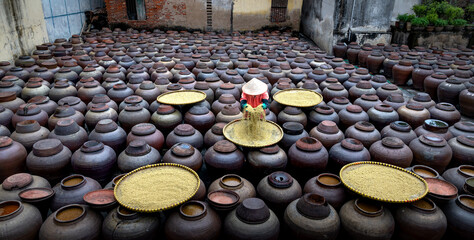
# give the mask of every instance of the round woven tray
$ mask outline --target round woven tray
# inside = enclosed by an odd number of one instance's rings
[[[380,201],[394,203],[403,203],[416,201],[424,197],[428,192],[428,186],[425,180],[416,174],[408,171],[400,167],[384,163],[365,161],[363,162],[357,162],[346,165],[340,170],[340,176],[341,180],[345,186],[356,193],[368,198]]]
[[[246,128],[241,125],[246,121],[251,121],[249,120],[237,119],[227,124],[223,129],[223,133],[225,138],[235,144],[246,147],[252,147],[259,148],[269,146],[278,143],[283,137],[283,131],[281,127],[277,124],[271,121],[267,120],[261,123],[266,124],[266,130],[261,132],[257,137],[252,137],[252,135],[248,133]]]
[[[157,99],[158,102],[163,104],[174,105],[184,105],[196,103],[205,100],[206,96],[206,93],[196,90],[182,90],[178,91],[175,91],[164,93],[158,96]]]
[[[196,172],[189,168],[179,164],[165,163],[149,165],[134,170],[122,177],[116,185],[114,189],[114,196],[119,204],[129,209],[139,212],[157,212],[175,207],[185,202],[194,196],[198,189],[200,184],[200,180]]]
[[[311,107],[321,103],[323,99],[322,95],[318,93],[311,90],[305,89],[293,88],[277,91],[273,96],[273,99],[277,102],[283,105],[291,106],[296,107]]]

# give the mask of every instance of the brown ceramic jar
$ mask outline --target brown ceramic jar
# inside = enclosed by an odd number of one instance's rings
[[[472,86],[468,89],[463,90],[460,94],[459,97],[460,112],[464,115],[468,117],[473,118],[474,116],[474,86]]]
[[[161,155],[157,150],[150,146],[143,140],[137,139],[139,140],[134,140],[129,143],[126,149],[119,154],[117,158],[117,165],[120,170],[124,173],[126,173],[136,169],[147,165],[159,163],[161,159]]]
[[[430,112],[421,105],[419,104],[413,103],[409,103],[399,108],[397,111],[399,115],[400,120],[403,121],[407,122],[412,128],[416,128],[424,123],[425,120],[430,118]]]
[[[111,210],[105,218],[102,225],[102,231],[101,236],[106,240],[113,240],[115,236],[120,236],[126,239],[144,239],[151,238],[157,235],[161,226],[160,219],[152,215],[139,213],[125,208],[125,207],[120,206],[112,210]]]
[[[433,101],[438,101],[437,94],[437,89],[440,84],[448,79],[448,78],[445,74],[439,73],[436,72],[430,76],[426,77],[424,81],[424,91],[430,95],[431,99],[435,100]]]
[[[270,146],[249,151],[246,156],[246,159],[250,167],[251,175],[259,179],[275,171],[283,170],[286,168],[288,160],[287,154],[277,145]]]
[[[214,113],[210,111],[207,107],[201,106],[193,106],[189,111],[185,113],[184,118],[184,122],[191,125],[197,130],[204,134],[214,125],[216,119]]]
[[[103,119],[98,122],[96,126],[90,133],[88,139],[96,141],[104,144],[112,148],[116,153],[120,153],[126,145],[126,132],[122,128],[118,126],[116,122],[110,119]]]
[[[69,148],[73,152],[74,152],[81,147],[83,143],[87,141],[88,137],[87,132],[72,119],[65,119],[59,120],[56,124],[55,128],[49,133],[48,138],[57,139],[61,141],[63,145]]]
[[[372,144],[369,150],[371,156],[371,160],[374,161],[386,163],[398,166],[404,168],[406,168],[410,166],[413,159],[413,154],[411,150],[401,139],[394,137],[386,137]]]
[[[252,198],[256,197],[257,193],[255,187],[246,179],[242,177],[235,174],[227,174],[217,179],[210,184],[208,189],[208,193],[221,190],[226,190],[231,191],[235,193],[240,197],[238,203],[242,203],[245,199]]]
[[[181,142],[184,143],[188,143],[190,144],[194,147],[200,150],[203,146],[203,135],[192,126],[188,124],[180,124],[171,132],[170,132],[166,138],[166,144],[168,148],[170,148],[177,143]]]
[[[238,172],[243,169],[244,161],[244,155],[241,150],[237,149],[236,145],[226,140],[222,140],[213,145],[212,147],[207,150],[204,156],[204,160],[206,164],[208,170],[211,174],[234,173]]]
[[[69,106],[65,105],[66,106],[61,106],[57,107],[53,115],[50,116],[48,120],[48,126],[50,130],[53,130],[56,126],[58,122],[58,121],[66,119],[71,119],[76,122],[79,126],[83,126],[84,124],[84,119],[85,119],[83,114],[73,108]]]
[[[453,134],[454,137],[465,135],[465,136],[470,135],[474,135],[474,123],[469,121],[460,121],[456,123],[453,126],[449,127],[449,131]]]
[[[348,105],[352,105],[352,103],[347,98],[343,97],[337,97],[335,98],[334,98],[326,104],[328,105],[326,106],[333,108],[336,113],[337,113],[341,110],[346,108]]]
[[[424,124],[415,129],[415,133],[419,136],[424,135],[429,133],[433,133],[438,135],[442,137],[447,141],[449,141],[453,137],[452,133],[448,131],[448,129],[449,125],[445,122],[440,120],[432,119],[428,119],[424,121]]]
[[[301,177],[323,171],[326,167],[328,162],[328,153],[326,149],[322,144],[322,143],[315,138],[309,137],[304,137],[296,141],[296,143],[292,145],[288,151],[288,158],[290,167],[293,172],[298,173],[298,176]]]
[[[460,92],[467,88],[466,87],[461,80],[454,78],[448,78],[447,80],[439,84],[437,90],[438,101],[441,102],[447,102],[457,106],[459,105],[459,96]]]
[[[0,216],[0,221],[2,236],[2,238],[6,239],[17,240],[33,240],[38,238],[38,233],[42,225],[42,219],[40,211],[36,207],[32,205],[27,203],[23,203],[19,201],[5,201],[0,203],[0,209],[2,210],[2,214]]]
[[[156,111],[152,116],[151,118],[151,122],[161,131],[165,134],[166,134],[171,131],[182,122],[183,118],[181,112],[177,111],[173,106],[161,104]]]
[[[326,120],[335,122],[337,125],[339,122],[339,117],[336,111],[332,107],[328,106],[317,106],[309,113],[308,120],[308,126],[309,128],[313,128],[321,123],[321,122]]]
[[[396,85],[406,85],[406,82],[411,78],[412,72],[414,69],[411,62],[407,60],[401,60],[398,64],[394,65],[392,69],[393,79],[393,83]]]
[[[96,94],[91,101],[87,106],[87,110],[88,110],[93,106],[91,105],[96,104],[103,103],[107,105],[111,108],[117,111],[119,111],[119,106],[113,101],[105,94]]]
[[[243,115],[239,108],[231,105],[227,105],[217,114],[216,118],[216,122],[219,122],[228,123],[232,121],[237,119],[241,119]]]
[[[162,161],[165,163],[174,163],[183,165],[188,167],[196,171],[200,170],[203,162],[201,153],[191,145],[187,143],[177,143],[169,149],[164,155]]]
[[[131,141],[140,139],[143,140],[152,147],[158,150],[159,151],[161,151],[165,141],[164,136],[153,124],[149,123],[140,123],[132,127],[132,128],[126,139],[128,145]]]
[[[370,122],[375,126],[378,131],[382,130],[383,128],[391,123],[399,120],[399,116],[397,112],[391,107],[388,105],[382,103],[376,105],[368,110],[367,114],[369,115]]]
[[[468,135],[470,136],[461,136],[455,137],[449,140],[448,143],[450,147],[451,147],[453,152],[452,163],[455,165],[474,165],[474,139],[473,135]]]
[[[326,120],[324,121],[323,121],[311,130],[309,134],[312,138],[319,140],[326,149],[330,149],[332,146],[341,141],[344,139],[344,134],[340,131],[335,122]]]
[[[20,98],[17,98],[15,92],[0,92],[0,106],[1,106],[12,111],[14,113],[19,109],[20,105],[25,104],[25,101]]]
[[[382,68],[383,67],[383,63],[385,59],[385,56],[379,51],[374,51],[368,56],[367,61],[367,67],[370,73],[371,72],[373,74],[378,74]]]
[[[58,105],[61,106],[67,105],[73,108],[83,114],[85,114],[87,110],[87,105],[78,98],[78,97],[69,96],[63,98],[58,101]]]
[[[461,120],[461,115],[457,109],[453,105],[449,103],[442,102],[433,106],[428,109],[431,115],[431,118],[440,120],[444,121],[450,125],[452,125]]]
[[[359,121],[353,125],[348,128],[345,132],[345,138],[351,138],[359,140],[364,146],[365,148],[369,149],[372,144],[377,141],[381,139],[381,136],[379,132],[374,126],[374,125],[369,122],[365,121]]]
[[[348,98],[349,97],[349,93],[348,92],[344,87],[343,85],[339,84],[329,84],[322,92],[323,98],[325,102],[328,102],[332,100],[333,98],[338,97],[344,97]]]
[[[347,196],[344,186],[338,175],[333,174],[329,173],[322,173],[308,180],[305,185],[303,189],[304,193],[310,193],[317,194],[324,197],[328,203],[332,206],[338,211],[342,205],[346,202]]]
[[[338,114],[340,119],[341,127],[341,128],[345,129],[360,121],[369,121],[369,117],[368,115],[360,106],[356,105],[351,105],[347,107],[345,108],[347,109],[341,110]]]
[[[329,152],[329,161],[332,166],[336,171],[345,165],[353,162],[364,161],[370,161],[371,159],[369,151],[365,148],[363,144],[358,140],[349,138],[341,140],[341,142],[336,144],[332,146]]]
[[[26,164],[26,158],[28,154],[24,146],[17,142],[6,136],[0,136],[0,162],[2,166],[0,173],[0,181],[4,181],[8,177],[16,173],[24,172]]]
[[[428,65],[420,65],[418,68],[414,69],[413,73],[412,74],[413,88],[417,90],[422,91],[424,90],[424,81],[426,77],[431,76],[434,72],[432,69],[432,67]]]
[[[293,122],[287,122],[282,125],[283,131],[284,132],[283,137],[279,143],[278,144],[280,147],[286,151],[298,140],[303,137],[308,137],[309,135],[301,123]]]
[[[207,148],[211,147],[217,142],[221,140],[225,140],[225,138],[223,134],[223,129],[226,124],[227,123],[219,122],[212,126],[210,130],[208,130],[204,136],[204,146]]]
[[[354,102],[355,105],[359,105],[363,110],[367,112],[370,109],[376,105],[382,103],[379,99],[379,97],[375,94],[363,94],[361,97],[357,98]]]
[[[55,110],[58,106],[56,102],[50,100],[49,97],[45,96],[35,96],[28,101],[28,103],[32,103],[36,104],[39,108],[43,110],[50,116],[54,113]]]
[[[413,153],[414,157],[414,163],[419,164],[426,165],[433,168],[439,173],[443,173],[445,169],[451,161],[452,155],[452,150],[445,139],[440,136],[436,134],[428,133],[430,134],[422,135],[410,142],[409,146]]]
[[[23,104],[21,105],[20,105],[16,112],[12,117],[12,125],[15,129],[17,124],[17,123],[26,120],[35,120],[42,126],[46,126],[46,125],[48,121],[48,115],[45,111],[41,109],[35,104]]]
[[[150,118],[150,114],[148,110],[139,105],[130,105],[128,106],[127,106],[122,110],[118,116],[118,120],[123,129],[127,132],[129,132],[133,126],[134,126],[140,123],[145,123],[149,122]]]
[[[278,115],[278,122],[281,126],[282,125],[287,122],[296,122],[301,123],[305,128],[307,124],[307,118],[300,108],[293,107],[287,106]]]
[[[89,103],[96,94],[105,94],[106,92],[104,88],[97,82],[86,82],[82,87],[78,89],[77,95],[85,104]]]
[[[92,140],[84,143],[80,149],[75,152],[71,157],[71,162],[72,168],[75,173],[82,174],[95,180],[102,184],[106,184],[110,179],[112,171],[115,166],[117,158],[116,154],[113,149],[103,143]]]
[[[67,176],[70,168],[71,151],[66,147],[57,139],[46,139],[36,142],[33,146],[33,150],[29,154],[26,160],[26,164],[28,169],[30,173],[43,177],[49,181],[53,183],[58,181],[64,177]]]
[[[40,140],[48,138],[49,130],[44,127],[40,126],[36,120],[26,120],[18,123],[17,124],[15,131],[11,134],[10,138],[15,141],[20,143],[25,147],[27,151],[31,150],[34,143]]]
[[[428,94],[423,92],[419,92],[412,98],[407,102],[410,103],[417,103],[422,105],[427,109],[428,109],[436,104],[435,103]]]
[[[264,177],[258,184],[257,189],[258,194],[266,203],[277,215],[281,215],[289,204],[296,199],[300,198],[302,194],[302,189],[298,181],[289,174],[281,171],[278,171]]]
[[[376,90],[376,93],[382,102],[383,101],[389,97],[390,95],[395,93],[402,94],[402,92],[396,85],[388,83],[386,83]]]
[[[116,111],[108,106],[102,103],[98,104],[96,104],[91,106],[90,110],[85,114],[85,122],[89,130],[90,130],[94,129],[96,125],[100,120],[105,119],[110,119],[114,121],[117,121],[118,117],[118,115]]]

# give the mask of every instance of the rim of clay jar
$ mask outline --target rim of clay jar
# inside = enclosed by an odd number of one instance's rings
[[[193,220],[198,220],[206,216],[207,212],[207,208],[205,204],[200,201],[192,200],[185,203],[180,207],[179,212],[180,216],[186,219]]]
[[[218,190],[210,192],[207,194],[207,198],[212,205],[214,206],[221,207],[230,208],[236,205],[237,205],[240,200],[240,196],[236,193],[230,190],[222,189],[223,190]],[[218,196],[222,196],[226,197],[232,201],[233,202],[228,203],[224,203],[222,202],[216,201],[216,197],[220,197]]]
[[[324,196],[318,194],[312,193],[307,193],[302,196],[302,197],[298,199],[296,206],[296,210],[302,215],[308,218],[313,219],[323,219],[327,217],[330,213],[330,208],[327,207],[328,203]]]
[[[86,183],[86,179],[83,175],[75,174],[73,175],[71,175],[63,179],[60,183],[62,188],[65,189],[73,189],[81,186]],[[80,182],[73,185],[66,185],[66,182],[73,179],[78,179],[82,180]]]
[[[411,171],[423,178],[438,178],[440,176],[438,172],[432,168],[428,166],[424,165],[414,165]],[[426,171],[431,173],[433,174],[428,176],[425,174],[420,174],[420,173],[419,169],[423,169],[421,170]]]
[[[84,217],[86,212],[86,211],[85,207],[78,204],[70,204],[72,205],[68,205],[61,208],[54,213],[54,220],[59,223],[71,223],[76,221]],[[74,209],[80,209],[80,214],[76,214],[70,218],[66,219],[60,219],[58,215],[62,214],[60,213],[65,213],[65,211],[71,210]]]
[[[472,213],[474,213],[474,196],[466,194],[461,194],[463,195],[459,195],[456,200],[457,205],[466,210]]]
[[[291,176],[291,175],[285,172],[281,171],[277,171],[273,173],[269,175],[268,174],[267,180],[269,185],[276,188],[281,189],[288,188],[292,186],[294,182],[294,180]]]
[[[458,172],[462,175],[466,177],[474,177],[474,166],[470,165],[460,165],[457,169]]]
[[[331,173],[322,173],[316,177],[316,183],[327,187],[339,187],[342,183],[339,177],[339,176],[336,175]],[[331,184],[327,181],[324,180],[324,178],[329,178],[333,179],[337,181],[337,183],[333,184]]]
[[[435,203],[435,202],[428,198],[423,198],[410,204],[410,207],[418,211],[425,212],[433,212],[436,210],[437,206]],[[429,206],[429,207],[424,205],[428,204]]]
[[[14,130],[18,133],[30,133],[35,132],[41,129],[41,127],[37,121],[35,120],[23,120],[25,121],[18,122],[16,126],[16,130]]]
[[[49,199],[55,195],[55,191],[53,189],[49,188],[31,188],[23,190],[22,191],[18,193],[18,195],[21,199],[24,202],[31,203],[40,202]],[[33,194],[33,195],[29,197],[25,196],[28,192],[33,192],[36,191],[40,191],[47,194],[39,195],[37,195]]]
[[[219,184],[222,188],[232,190],[234,190],[242,188],[244,184],[243,178],[235,174],[228,174],[226,175],[225,175],[219,179]],[[238,183],[236,184],[228,184],[232,182],[233,182],[235,181]]]
[[[5,215],[3,210],[0,216],[0,220],[5,220],[9,219],[14,216],[22,212],[23,208],[23,204],[19,201],[15,200],[8,200],[10,201],[6,201],[0,202],[0,209],[4,208],[8,206],[15,208],[11,210],[7,213]]]
[[[122,219],[134,219],[138,217],[139,215],[139,213],[128,209],[122,206],[120,206],[116,208],[117,216]]]
[[[395,121],[390,124],[390,128],[391,128],[397,131],[406,132],[410,132],[412,129],[410,125],[406,122],[402,121]]]
[[[354,201],[354,206],[355,210],[363,215],[370,217],[374,217],[379,216],[383,213],[383,205],[374,201],[372,201],[365,199],[359,198]],[[375,207],[375,209],[367,209],[370,207]]]

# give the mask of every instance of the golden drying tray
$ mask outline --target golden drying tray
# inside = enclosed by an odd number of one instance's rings
[[[185,105],[200,102],[206,99],[206,93],[196,90],[181,90],[177,91],[173,91],[161,94],[156,98],[159,103],[171,105]]]
[[[417,201],[425,196],[428,192],[428,186],[425,180],[416,174],[394,165],[379,162],[363,161],[361,162],[355,162],[344,166],[340,171],[340,177],[344,185],[351,190],[365,197],[380,201],[394,203],[404,203]]]
[[[223,133],[226,139],[238,145],[246,147],[252,147],[259,148],[269,146],[278,143],[283,137],[283,131],[281,127],[277,124],[271,121],[260,121],[259,120],[260,124],[264,124],[264,127],[260,127],[261,132],[255,135],[249,134],[249,131],[245,123],[251,121],[249,120],[238,119],[232,121],[226,125],[223,129]]]
[[[189,168],[180,164],[166,163],[161,163],[146,166],[133,170],[121,178],[114,188],[114,195],[119,204],[129,209],[139,212],[157,212],[175,207],[187,201],[194,196],[198,189],[200,184],[200,180],[196,172]]]
[[[311,90],[306,89],[294,88],[289,89],[281,90],[277,92],[273,95],[273,100],[283,105],[291,106],[296,107],[311,107],[321,103],[323,99],[322,95],[318,93]]]

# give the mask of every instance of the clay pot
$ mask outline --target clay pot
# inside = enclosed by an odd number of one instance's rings
[[[346,44],[342,42],[338,42],[337,44],[333,46],[333,53],[335,57],[340,58],[346,58],[346,52],[348,48]]]
[[[455,137],[463,135],[470,135],[474,134],[474,123],[467,121],[460,121],[456,123],[453,126],[449,127],[449,130],[453,135]]]
[[[376,90],[387,83],[387,80],[385,76],[380,74],[378,75],[374,75],[370,81],[369,81],[374,89]]]
[[[430,112],[421,105],[419,104],[414,103],[410,103],[403,106],[398,109],[397,111],[399,115],[401,121],[404,121],[408,123],[412,128],[416,128],[424,123],[425,120],[430,118]]]
[[[437,92],[438,100],[441,102],[445,102],[450,103],[456,106],[460,105],[459,104],[459,96],[460,92],[466,89],[466,87],[461,80],[453,78],[450,78],[445,81],[439,84],[438,87]]]
[[[329,149],[335,144],[339,142],[343,139],[344,139],[344,134],[338,128],[336,123],[334,122],[325,120],[321,122],[318,126],[313,128],[310,132],[309,134],[311,137],[316,139],[320,141],[323,146],[327,149]]]
[[[2,106],[0,106],[0,125],[1,125],[8,129],[9,128],[11,128],[11,120],[14,113],[9,109]]]
[[[367,60],[369,55],[372,54],[372,48],[370,47],[364,47],[366,46],[362,47],[360,52],[358,54],[358,60],[359,66],[366,68],[367,66]],[[351,63],[353,64],[352,61]]]
[[[18,194],[24,190],[34,188],[49,188],[51,187],[48,181],[40,176],[32,175],[25,173],[18,173],[10,176],[5,179],[1,185],[0,190],[0,201],[16,200],[20,201],[21,199]]]
[[[296,141],[296,143],[291,146],[288,152],[289,163],[292,171],[297,172],[302,177],[306,175],[312,175],[325,169],[327,165],[328,161],[328,153],[325,147],[323,147],[322,143],[315,138],[308,137],[304,137]]]
[[[254,176],[259,179],[264,176],[268,175],[272,172],[285,169],[287,165],[288,159],[287,154],[277,145],[274,145],[250,151],[246,154],[246,159],[249,164],[251,173],[253,172],[252,176]]]
[[[278,239],[280,228],[280,224],[277,217],[272,210],[269,209],[261,199],[255,198],[250,198],[245,200],[234,210],[228,214],[224,221],[224,231],[227,238],[235,240],[253,239],[270,240],[274,240]]]
[[[177,143],[169,149],[164,155],[162,161],[166,163],[174,163],[183,165],[189,167],[195,171],[199,171],[201,167],[203,162],[201,153],[191,145],[187,143]]]
[[[44,240],[61,239],[69,239],[74,238],[95,240],[101,238],[102,216],[94,211],[90,208],[84,205],[72,204],[63,207],[54,212],[46,219],[39,232],[39,238]]]
[[[452,154],[451,147],[447,143],[445,139],[438,135],[434,134],[427,134],[418,137],[410,142],[409,146],[413,153],[414,157],[414,163],[417,164],[427,165],[427,166],[431,167],[440,173],[444,172],[444,170],[451,160]]]
[[[142,97],[136,95],[132,95],[125,98],[124,101],[122,101],[118,107],[119,108],[113,107],[113,105],[114,103],[116,107],[118,105],[107,96],[105,94],[105,96],[108,100],[106,104],[110,106],[109,107],[113,108],[118,112],[120,112],[125,109],[126,106],[133,106],[135,105],[140,106],[151,111],[150,104],[147,103],[149,102],[144,101]],[[105,103],[105,101],[101,101],[97,103]],[[158,105],[158,101],[157,103],[155,98],[155,101]],[[110,103],[111,103],[113,104],[109,104]]]
[[[53,114],[55,110],[58,106],[56,102],[52,101],[50,101],[50,98],[46,96],[35,96],[28,101],[28,103],[32,103],[36,104],[39,108],[45,111],[49,116]]]
[[[230,174],[220,177],[222,178],[217,179],[210,184],[208,188],[208,193],[223,190],[227,190],[236,193],[239,197],[238,203],[242,203],[245,199],[257,197],[256,196],[257,193],[254,186],[246,179],[234,174]]]
[[[112,89],[108,90],[107,93],[111,100],[115,101],[118,104],[124,100],[125,98],[134,94],[134,90],[128,87],[127,85],[123,84],[115,84],[117,85],[113,85]]]
[[[27,101],[36,96],[47,96],[49,92],[50,88],[42,83],[41,81],[33,81],[29,80],[26,84],[21,93],[21,98],[26,101]],[[42,80],[41,78],[38,80]]]
[[[466,164],[473,165],[474,165],[474,160],[473,156],[474,150],[474,138],[472,135],[466,136],[462,135],[457,137],[453,138],[448,141],[449,146],[451,147],[453,152],[452,163],[456,165]]]
[[[382,103],[376,105],[368,110],[367,114],[368,114],[370,121],[376,128],[377,130],[381,131],[383,128],[391,123],[399,120],[399,116],[397,112],[391,107],[388,105]]]
[[[340,120],[341,124],[341,128],[347,128],[360,121],[369,121],[369,117],[368,115],[360,106],[356,105],[351,105],[347,107],[345,107],[347,108],[342,110],[338,113]]]
[[[392,84],[386,83],[376,90],[376,93],[380,100],[383,101],[387,99],[391,94],[396,94],[394,93],[402,94],[402,92],[396,85]]]
[[[77,95],[81,100],[82,101],[87,104],[88,103],[92,100],[93,96],[97,94],[106,94],[106,92],[104,88],[97,82],[86,82],[82,87],[78,89]]]
[[[223,140],[216,143],[210,148],[206,152],[204,156],[204,160],[209,171],[210,172],[215,173],[219,172],[220,174],[225,173],[234,173],[238,172],[243,168],[244,162],[244,154],[232,143],[226,140]]]
[[[367,95],[370,94],[376,94],[376,90],[373,88],[372,87],[369,81],[360,80],[356,85],[351,87],[349,90],[349,94],[350,98],[348,98],[352,101],[354,101],[358,98],[365,94]]]
[[[97,124],[95,128],[90,132],[88,139],[103,143],[103,144],[108,146],[112,148],[116,152],[114,153],[119,153],[126,145],[126,137],[127,135],[125,131],[120,127],[111,119],[101,119]]]
[[[0,139],[0,162],[2,165],[2,171],[0,171],[0,181],[4,180],[8,177],[16,173],[23,172],[25,168],[26,164],[26,160],[27,152],[24,146],[8,137],[2,136]]]
[[[116,111],[108,106],[102,103],[98,104],[96,104],[91,106],[90,110],[85,114],[85,122],[89,130],[90,130],[94,129],[97,124],[100,120],[107,119],[111,119],[111,120],[116,122],[118,118],[118,115]]]
[[[430,76],[435,73],[434,72],[431,66],[424,65],[420,65],[418,68],[414,69],[412,74],[413,88],[417,89],[415,90],[423,91],[424,89],[424,81],[426,77]]]
[[[55,191],[55,195],[51,202],[50,208],[53,212],[67,205],[74,204],[85,204],[83,197],[86,193],[97,190],[101,189],[101,185],[93,179],[80,175],[74,174],[76,175],[71,175],[65,178],[59,183],[54,186],[53,189]]]
[[[437,89],[440,84],[448,79],[448,78],[445,74],[439,73],[435,73],[430,76],[426,77],[424,81],[424,88],[425,92],[429,94],[431,98],[435,101],[438,101],[437,93]]]
[[[132,106],[127,106],[122,110],[118,116],[118,120],[121,126],[126,132],[130,132],[131,128],[136,125],[140,123],[145,123],[149,122],[151,116],[149,111],[145,108],[139,105],[130,105]]]
[[[448,224],[448,228],[457,238],[462,239],[470,239],[474,233],[474,225],[472,221],[470,221],[474,216],[474,209],[472,206],[472,202],[474,201],[474,197],[471,195],[460,195],[455,199],[450,201],[443,207],[443,211],[446,216]]]
[[[328,203],[337,210],[339,210],[341,206],[345,203],[347,198],[347,194],[345,193],[345,189],[340,179],[337,175],[329,173],[323,173],[314,177],[307,181],[304,187],[304,193],[311,193],[319,195],[325,198]]]
[[[326,104],[328,105],[326,106],[333,108],[336,113],[337,113],[343,109],[344,109],[348,106],[353,104],[347,98],[343,97],[337,97],[335,98],[334,98]],[[311,112],[310,115],[311,117]]]
[[[14,113],[18,110],[21,105],[25,104],[24,100],[21,99],[16,97],[16,93],[14,92],[0,92],[0,106],[5,107],[3,108],[11,110]]]
[[[361,50],[360,46],[356,44],[351,46],[351,44],[349,44],[346,54],[347,54],[347,58],[351,64],[355,64],[354,65],[358,63],[358,55]]]
[[[197,149],[201,149],[203,145],[203,135],[192,126],[188,124],[179,124],[166,138],[166,144],[168,148],[170,148],[175,144],[179,142],[192,144],[191,145]]]
[[[164,133],[165,135],[171,131],[181,123],[183,118],[182,114],[173,107],[169,105],[165,105],[163,104],[158,107],[158,108],[155,113],[151,116],[151,121],[156,127],[158,129]]]
[[[48,138],[49,130],[44,127],[40,126],[36,120],[25,120],[17,123],[16,130],[10,135],[11,139],[21,144],[25,147],[27,151],[31,150],[34,143],[40,140]]]
[[[220,123],[218,122],[228,123],[232,121],[237,119],[241,119],[243,116],[243,115],[239,108],[231,105],[227,105],[217,114],[216,118],[216,122]]]
[[[358,140],[350,138],[347,138],[336,144],[332,146],[329,152],[329,162],[333,165],[335,169],[339,169],[345,165],[353,162],[364,161],[370,161],[371,159],[369,151],[365,148],[363,144]]]
[[[210,111],[209,110],[208,108],[201,106],[193,106],[189,111],[185,113],[184,118],[184,122],[191,125],[197,130],[204,134],[214,125],[216,119],[214,113]]]
[[[340,220],[336,210],[329,204],[323,196],[312,193],[308,193],[300,198],[295,200],[289,204],[285,211],[284,220],[292,235],[299,239],[303,239],[307,240],[312,239],[336,239],[340,228]]]
[[[418,137],[417,136],[416,134],[408,123],[401,121],[397,121],[393,122],[389,125],[383,128],[381,132],[381,136],[382,138],[389,137],[396,137],[400,139],[407,145],[414,139]]]
[[[73,108],[83,114],[85,114],[87,110],[87,105],[83,102],[77,97],[68,96],[63,98],[58,101],[58,105],[61,106],[67,105]]]
[[[331,101],[333,98],[338,97],[344,97],[348,98],[349,97],[349,93],[348,92],[344,87],[343,85],[339,84],[329,84],[327,87],[326,86],[322,92],[322,93],[324,101],[327,102]]]
[[[442,174],[442,177],[447,181],[453,184],[457,188],[459,193],[463,193],[464,191],[464,186],[466,179],[471,178],[469,177],[474,177],[474,166],[472,165],[461,165],[458,167],[456,167],[448,169]]]
[[[33,174],[38,175],[45,178],[49,181],[54,182],[59,180],[68,174],[70,166],[70,161],[72,153],[69,149],[62,144],[60,140],[56,139],[45,139],[36,142],[33,146],[33,150],[29,154],[26,160],[26,164],[29,171]]]
[[[434,133],[442,137],[447,141],[451,139],[454,136],[448,130],[449,125],[446,122],[438,120],[432,119],[427,119],[422,126],[419,126],[419,127],[415,129],[415,132],[418,136],[430,133]]]
[[[374,125],[369,122],[363,121],[359,121],[353,125],[348,128],[345,132],[345,138],[353,138],[358,140],[363,144],[365,148],[369,149],[372,144],[377,141],[381,139],[381,135],[377,129],[375,129]]]
[[[406,168],[410,166],[413,159],[413,154],[411,150],[401,139],[394,137],[386,137],[381,140],[373,143],[369,150],[371,157],[372,161],[382,162],[398,166],[404,168]]]
[[[102,184],[104,184],[108,182],[110,178],[117,159],[117,157],[113,149],[101,142],[99,142],[92,140],[94,141],[88,141],[83,144],[81,148],[74,153],[71,158],[71,163],[73,171],[95,180]]]
[[[447,222],[446,217],[443,212],[433,201],[428,198],[424,198],[415,202],[399,207],[394,214],[397,230],[395,233],[396,239],[419,239],[423,238],[436,239],[442,239],[447,229]]]
[[[473,107],[472,107],[474,103],[474,88],[472,85],[471,87],[462,91],[461,92],[459,96],[460,112],[464,115],[472,118],[474,115],[473,113],[474,111]]]
[[[440,120],[452,125],[457,122],[461,120],[461,115],[452,104],[443,102],[439,103],[434,106],[433,106],[428,109],[431,115],[431,118]]]
[[[150,164],[155,164],[161,161],[161,155],[157,150],[150,146],[143,140],[134,140],[130,142],[125,150],[121,152],[117,159],[117,164],[119,169],[123,172],[129,172],[136,169]]]
[[[35,120],[42,126],[46,126],[46,125],[48,121],[48,115],[45,111],[41,109],[35,104],[21,104],[15,113],[12,117],[12,125],[15,129],[17,123],[26,120]]]
[[[407,102],[410,103],[417,103],[422,105],[427,109],[428,109],[436,104],[435,103],[427,93],[422,92],[418,93],[412,98]]]
[[[375,94],[363,94],[362,96],[358,98],[354,101],[354,105],[359,105],[363,110],[367,112],[368,110],[378,104],[382,104],[382,103],[379,99],[379,97]]]
[[[391,239],[395,229],[395,221],[389,210],[379,203],[365,199],[359,198],[355,200],[352,200],[343,205],[339,213],[341,221],[341,225],[351,238],[356,239]]]
[[[287,122],[296,122],[301,123],[305,128],[307,124],[307,118],[300,108],[293,107],[287,106],[278,115],[278,122],[281,126],[282,125]]]
[[[108,213],[103,222],[102,227],[101,235],[105,240],[126,239],[134,240],[145,239],[150,239],[157,235],[159,231],[160,223],[160,219],[154,215],[147,214],[143,214],[129,210],[121,206],[119,206]]]
[[[128,145],[131,141],[140,139],[143,140],[152,147],[159,151],[161,150],[164,144],[164,137],[163,135],[153,124],[149,123],[140,123],[132,127],[132,128],[126,139]]]
[[[277,215],[283,214],[287,206],[293,201],[301,197],[302,191],[301,187],[297,180],[292,177],[292,176],[285,172],[277,171],[263,178],[258,184],[257,189],[258,194],[266,203]]]
[[[336,110],[329,106],[318,106],[313,109],[309,114],[308,119],[309,123],[308,128],[312,128],[318,125],[322,122],[326,120],[327,121],[331,121],[336,123],[337,125],[339,122],[339,117]],[[332,99],[335,100],[336,98]]]
[[[38,235],[38,231],[40,230],[42,224],[42,220],[40,211],[35,207],[27,203],[22,203],[19,201],[5,201],[0,203],[0,207],[2,214],[0,214],[0,231],[2,234],[2,238],[6,239],[19,240],[32,240],[37,239]],[[29,224],[24,224],[27,222]]]
[[[168,218],[165,224],[164,230],[166,238],[171,240],[178,239],[183,239],[192,235],[195,240],[211,240],[219,238],[222,223],[217,214],[213,209],[209,208],[207,204],[200,201],[191,201],[182,205],[178,210],[173,212]]]
[[[61,120],[67,119],[71,119],[76,122],[79,126],[83,126],[84,124],[84,119],[85,121],[84,115],[80,112],[71,107],[66,105],[67,106],[61,106],[57,107],[54,114],[49,117],[48,122],[48,126],[50,130],[52,130],[56,127],[57,123]]]
[[[309,135],[306,131],[301,123],[293,122],[287,122],[282,125],[282,126],[284,134],[282,139],[278,144],[282,149],[286,151],[298,140],[303,137],[308,137]]]

